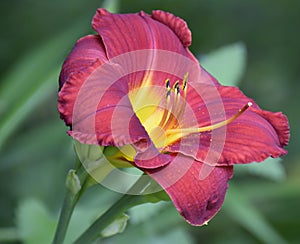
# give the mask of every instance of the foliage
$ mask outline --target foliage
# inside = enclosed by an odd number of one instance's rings
[[[213,75],[217,78],[218,81],[224,85],[231,86],[236,86],[242,77],[246,67],[246,49],[244,44],[240,43],[236,43],[218,49],[200,57],[201,59],[201,65]]]

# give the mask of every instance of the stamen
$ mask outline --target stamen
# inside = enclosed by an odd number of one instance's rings
[[[232,122],[236,119],[249,108],[253,104],[250,102],[248,102],[243,108],[239,110],[237,114],[226,120],[213,125],[201,127],[199,128],[190,128],[176,129],[172,129],[167,131],[167,134],[180,133],[182,136],[193,133],[199,133],[213,130],[224,126]]]
[[[177,89],[178,91],[179,84],[179,80],[178,80],[174,83],[173,88],[174,93]]]
[[[170,81],[168,78],[166,81],[166,88],[167,92],[166,95],[166,99],[170,99],[171,92]]]
[[[174,121],[174,117],[176,120],[178,119],[183,115],[185,107],[185,101],[181,99],[181,88],[179,84],[179,80],[176,81],[173,86],[171,90],[170,85],[170,81],[168,78],[166,81],[166,87],[167,91],[166,96],[166,108],[167,112],[165,111],[164,110],[163,116],[161,120],[160,125],[163,129],[163,127],[167,128],[170,124],[175,124],[178,123]],[[183,80],[182,81],[182,90],[184,94],[184,98],[186,98],[187,90],[187,83],[188,73],[186,73]],[[171,107],[170,105],[171,95],[172,91],[174,92],[173,101]],[[175,116],[170,119],[172,114]]]
[[[186,98],[187,92],[187,85],[188,73],[186,73],[183,80],[182,85],[182,89],[184,93],[184,98]]]
[[[178,106],[180,99],[180,91],[179,84],[179,80],[177,80],[174,85],[173,87],[175,95],[175,99],[173,109],[174,107],[173,114],[176,114],[177,109],[178,111]]]
[[[170,90],[171,90],[170,85],[170,80],[168,79],[166,79],[165,84],[166,82],[166,87],[167,91]]]
[[[164,111],[161,121],[159,125],[161,127],[165,125],[165,124],[168,120],[170,116],[170,110],[171,110],[170,106],[171,92],[172,90],[170,86],[170,81],[168,78],[166,81],[166,109]]]
[[[180,95],[180,90],[179,86],[180,85],[176,86],[176,93],[179,97]]]
[[[186,101],[185,101],[187,94],[187,84],[188,74],[187,72],[184,76],[184,78],[182,82],[182,87],[184,99],[182,100],[181,101],[181,102],[178,114],[178,116],[177,114],[178,118],[181,118],[184,113],[185,109]]]

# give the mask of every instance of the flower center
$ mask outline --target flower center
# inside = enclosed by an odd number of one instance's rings
[[[185,111],[186,103],[188,80],[188,75],[187,73],[181,83],[179,80],[175,82],[173,86],[171,87],[169,78],[166,80],[165,85],[166,89],[164,106],[159,106],[162,100],[161,87],[150,86],[148,81],[146,85],[134,90],[128,95],[130,99],[135,113],[140,120],[154,144],[158,149],[162,149],[168,145],[169,145],[184,137],[194,133],[200,133],[213,130],[227,125],[236,119],[249,108],[253,104],[249,102],[235,114],[235,115],[228,119],[212,125],[200,127],[181,128],[180,123],[183,117]]]
[[[162,148],[166,145],[167,139],[166,131],[161,127],[159,126],[152,128],[149,134],[149,135],[151,139],[154,143],[157,148]]]

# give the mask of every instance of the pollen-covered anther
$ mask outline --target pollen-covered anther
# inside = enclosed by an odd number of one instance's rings
[[[182,89],[184,94],[184,98],[186,98],[187,92],[187,87],[188,77],[188,73],[186,73],[183,80],[182,85]]]

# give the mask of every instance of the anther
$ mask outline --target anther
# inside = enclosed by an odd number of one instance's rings
[[[177,91],[177,90],[179,87],[179,80],[178,80],[174,83],[173,88],[173,90],[176,91]]]
[[[187,94],[187,87],[188,77],[188,73],[186,73],[183,80],[182,85],[182,89],[184,94],[184,98],[186,98]]]
[[[168,78],[166,81],[166,91],[167,89],[166,95],[166,99],[169,100],[170,100],[171,92],[170,81]]]
[[[176,86],[176,94],[179,95],[180,95],[180,90],[179,86],[180,85]]]
[[[183,80],[182,85],[182,90],[185,90],[187,86],[188,73],[186,73]]]
[[[165,81],[167,90],[171,89],[170,86],[170,80],[169,79],[165,79],[167,80]]]

